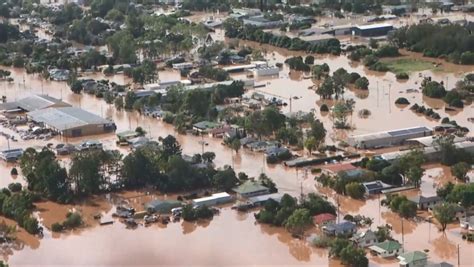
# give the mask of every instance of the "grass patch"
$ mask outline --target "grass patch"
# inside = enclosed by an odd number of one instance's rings
[[[401,59],[391,60],[383,62],[388,66],[388,67],[391,72],[396,73],[406,72],[406,73],[422,71],[427,70],[441,71],[443,69],[439,66],[435,66],[432,62],[416,59],[407,58],[403,58]]]

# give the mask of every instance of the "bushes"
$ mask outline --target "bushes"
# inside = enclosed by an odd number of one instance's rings
[[[326,104],[322,104],[320,108],[320,112],[329,112],[329,109],[327,105]]]
[[[407,99],[403,97],[400,97],[396,99],[395,104],[402,105],[409,105],[410,103]]]
[[[10,174],[14,176],[18,175],[18,171],[17,168],[13,167],[10,173]]]
[[[409,79],[409,75],[408,74],[404,72],[401,72],[396,74],[396,79],[402,80],[406,80]]]
[[[210,209],[206,206],[201,206],[197,208],[193,208],[191,204],[184,206],[182,212],[182,216],[185,221],[194,221],[200,219],[211,219],[214,215],[211,209]]]
[[[345,190],[346,194],[355,199],[362,199],[364,195],[365,191],[364,188],[361,183],[356,182],[352,182],[347,184],[346,183]]]
[[[355,72],[353,72],[349,74],[349,76],[348,83],[353,84],[360,78],[361,78],[361,75]]]
[[[395,212],[399,213],[401,217],[407,218],[411,218],[415,216],[417,211],[417,207],[415,203],[408,200],[406,196],[393,195],[387,198],[387,203],[392,211]]]
[[[375,55],[378,57],[396,57],[400,55],[400,54],[397,47],[388,45],[385,45],[381,47],[375,52]]]
[[[51,230],[54,232],[60,232],[64,229],[61,223],[53,223],[51,227]]]
[[[426,81],[422,86],[422,93],[426,96],[433,98],[442,98],[446,95],[446,91],[443,85],[435,81]]]
[[[470,65],[474,64],[474,52],[473,52],[468,51],[461,54],[460,62],[461,64]]]
[[[462,101],[462,97],[456,90],[452,90],[448,92],[447,92],[443,99],[445,102],[451,106],[455,107],[462,108],[464,107],[464,103]]]
[[[368,79],[365,77],[362,77],[358,78],[355,82],[355,87],[359,89],[366,90],[368,89],[369,83]]]
[[[224,70],[219,68],[214,68],[211,66],[203,66],[199,69],[199,73],[203,75],[204,77],[218,81],[223,81],[228,79],[229,78],[229,74]]]
[[[12,192],[20,192],[22,189],[22,185],[19,183],[11,183],[8,185],[8,189]]]
[[[307,64],[303,62],[303,60],[301,56],[297,56],[299,57],[293,57],[286,60],[285,61],[289,66],[289,68],[294,70],[299,71],[309,72],[311,69]]]
[[[78,227],[82,225],[83,223],[82,217],[80,213],[76,212],[71,212],[73,213],[69,213],[66,215],[66,219],[63,223],[63,227],[67,229],[73,229]]]
[[[314,56],[309,55],[309,56],[306,57],[304,63],[308,65],[313,65],[314,63]]]

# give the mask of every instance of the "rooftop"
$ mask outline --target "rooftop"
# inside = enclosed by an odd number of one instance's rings
[[[421,204],[425,203],[434,202],[442,200],[442,198],[438,196],[435,196],[425,197],[421,195],[417,195],[419,196],[410,197],[409,200],[417,204]]]
[[[264,191],[268,190],[268,188],[262,185],[259,182],[255,181],[250,180],[246,181],[242,184],[232,189],[235,192],[241,194],[247,194],[255,192]]]
[[[375,251],[381,253],[385,251],[394,251],[400,249],[401,247],[400,243],[399,243],[396,241],[388,240],[384,241],[384,242],[376,244],[370,247],[370,249]]]
[[[384,23],[382,24],[374,24],[364,25],[360,25],[356,26],[357,28],[361,30],[365,30],[381,28],[389,27],[393,27],[393,25],[388,23]]]
[[[33,111],[43,109],[50,107],[54,105],[58,105],[66,107],[71,105],[59,99],[57,99],[47,95],[32,95],[27,97],[26,97],[14,102],[11,102],[0,105],[0,109],[5,109],[20,108],[26,111]]]
[[[313,220],[315,224],[320,224],[326,222],[331,221],[336,219],[336,216],[330,213],[323,213],[318,215],[317,215],[313,217]]]
[[[40,122],[44,123],[60,131],[84,126],[88,125],[99,124],[107,124],[112,122],[94,114],[79,108],[73,107],[64,107],[60,108],[50,108],[29,112],[28,115],[33,121]]]
[[[425,260],[427,259],[427,254],[424,253],[419,251],[412,251],[414,252],[410,252],[404,253],[398,256],[398,260],[399,259],[401,264],[411,264],[418,261]]]

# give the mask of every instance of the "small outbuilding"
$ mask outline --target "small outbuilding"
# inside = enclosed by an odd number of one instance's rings
[[[379,194],[384,190],[389,189],[394,187],[392,185],[386,184],[379,180],[375,180],[377,181],[365,182],[361,184],[363,185],[366,195],[370,195]]]

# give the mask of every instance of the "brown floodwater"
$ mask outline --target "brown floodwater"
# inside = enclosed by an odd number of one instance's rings
[[[149,226],[130,230],[117,220],[113,225],[99,226],[92,217],[98,213],[108,217],[114,211],[112,197],[102,196],[74,206],[60,205],[48,202],[39,203],[36,214],[47,228],[54,222],[62,221],[68,211],[75,209],[84,213],[87,227],[69,233],[53,234],[47,230],[43,239],[37,239],[27,234],[21,228],[18,234],[20,245],[4,254],[11,266],[70,265],[210,265],[299,265],[336,266],[338,262],[328,261],[327,251],[310,247],[306,242],[294,239],[283,229],[256,224],[252,213],[237,213],[226,206],[211,222],[188,223],[184,222]],[[441,117],[447,116],[473,131],[474,125],[466,120],[473,115],[472,104],[454,114],[447,114],[440,103],[423,98],[421,93],[407,93],[407,89],[418,89],[421,80],[415,72],[407,82],[397,82],[393,73],[377,73],[366,70],[362,65],[353,64],[344,57],[326,56],[317,56],[316,64],[327,63],[333,71],[340,67],[368,76],[370,82],[369,91],[362,94],[353,90],[346,90],[344,98],[354,98],[356,102],[354,115],[350,119],[354,128],[352,132],[334,131],[329,115],[319,114],[319,106],[323,103],[313,90],[307,89],[315,84],[311,79],[304,79],[302,73],[292,73],[285,66],[278,77],[256,81],[267,85],[257,90],[287,98],[298,96],[292,102],[292,111],[315,111],[317,117],[323,121],[328,131],[327,143],[335,143],[336,139],[355,133],[364,133],[420,125],[434,126],[439,123],[417,115],[406,108],[397,107],[393,103],[398,96],[407,97],[410,102],[438,107]],[[201,153],[200,137],[177,134],[171,126],[154,119],[123,111],[116,111],[114,107],[91,95],[74,95],[63,82],[44,81],[37,75],[27,75],[22,69],[4,68],[12,71],[13,83],[0,82],[0,93],[10,101],[32,94],[44,93],[65,100],[73,105],[114,120],[120,131],[142,126],[152,138],[172,134],[176,136],[186,154]],[[266,164],[262,154],[241,150],[237,155],[221,144],[221,140],[204,137],[208,145],[203,149],[215,152],[217,156],[215,162],[217,166],[234,164],[236,171],[245,171],[251,176],[257,176],[263,171],[276,182],[280,191],[298,196],[302,187],[304,193],[315,192],[315,185],[312,175],[279,165]],[[453,224],[444,235],[438,231],[435,225],[422,221],[403,221],[405,248],[409,250],[429,249],[430,259],[456,263],[456,245],[460,245],[462,266],[474,265],[473,244],[468,244],[461,239],[460,229]],[[340,218],[347,214],[361,214],[374,218],[373,229],[378,225],[388,223],[392,225],[395,239],[402,240],[401,219],[379,204],[379,198],[359,201],[336,195],[330,190],[316,187],[316,191],[323,193],[334,203],[340,202]],[[428,194],[435,192],[435,188],[452,179],[449,170],[439,165],[427,165],[421,188],[422,192]],[[116,148],[114,134],[63,140],[57,137],[47,141],[34,140],[10,142],[11,147],[27,147],[63,142],[78,143],[86,139],[99,139],[109,148]],[[422,71],[422,75],[430,75],[436,80],[448,80],[451,85],[474,67],[451,66],[449,72]],[[252,43],[244,43],[268,50],[267,55],[271,63],[281,62],[291,54],[299,54]],[[16,165],[0,162],[0,187],[7,186],[10,182],[23,181],[23,177],[10,177],[10,169]],[[396,260],[382,261],[371,257],[371,266],[397,266]],[[121,84],[128,83],[128,79],[118,75],[111,77],[95,74],[93,78],[106,78]],[[162,80],[179,79],[179,72],[165,71],[158,74]],[[371,110],[369,118],[361,118],[356,114],[363,108]],[[4,138],[0,138],[0,148],[7,148],[7,143]],[[68,158],[61,158],[65,167],[69,164]],[[9,129],[1,128],[1,132],[14,133]],[[141,201],[151,200],[154,196],[146,196]],[[288,112],[291,106],[285,106],[282,111]],[[123,153],[127,153],[127,148],[119,148]],[[144,203],[134,202],[137,208]],[[120,196],[127,198],[127,194]]]

